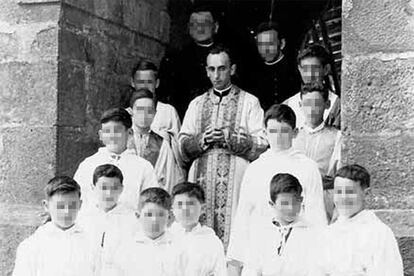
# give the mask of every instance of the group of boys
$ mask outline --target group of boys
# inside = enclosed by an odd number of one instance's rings
[[[149,61],[141,61],[133,70],[131,77],[131,94],[123,107],[107,110],[102,115],[99,136],[104,146],[80,164],[73,179],[65,176],[52,178],[46,185],[44,207],[51,218],[18,246],[13,276],[84,275],[106,275],[117,276],[142,275],[219,276],[223,275],[342,276],[403,276],[401,256],[393,232],[370,211],[365,209],[365,197],[370,187],[370,176],[366,169],[358,165],[340,166],[341,132],[327,123],[332,109],[331,101],[339,102],[324,80],[327,73],[326,51],[316,44],[304,50],[298,57],[298,64],[303,83],[301,91],[281,104],[272,105],[264,114],[256,97],[231,84],[230,77],[236,71],[228,50],[219,47],[208,50],[207,73],[214,88],[190,103],[193,113],[187,111],[182,128],[174,107],[157,99],[156,90],[160,84],[157,67]],[[224,182],[224,175],[215,175],[212,179],[220,179],[223,190],[213,189],[213,181],[201,182],[198,174],[187,178],[186,158],[192,155],[193,171],[204,167],[237,163],[219,156],[237,156],[243,163],[243,169],[237,172],[240,181]],[[224,125],[238,122],[237,128],[254,129],[257,137],[250,132],[236,132],[226,136],[225,127],[209,130],[209,121],[214,117],[215,124],[221,120]],[[265,42],[278,33],[271,24],[261,29]],[[199,222],[204,215],[213,224],[230,226],[228,231],[209,227]],[[220,205],[209,204],[214,196],[219,197],[227,193],[231,199]],[[217,110],[224,101],[227,109],[234,108],[233,117],[225,115],[228,110]],[[194,162],[205,153],[205,162]],[[236,107],[241,94],[246,100]],[[253,121],[251,111],[254,107],[257,111]],[[254,143],[260,138],[264,138],[266,143]],[[272,66],[278,63],[268,59],[267,63]],[[219,152],[213,158],[207,152]],[[272,56],[277,60],[283,60],[283,56]],[[210,105],[209,114],[202,109]],[[202,133],[198,124],[206,128]]]

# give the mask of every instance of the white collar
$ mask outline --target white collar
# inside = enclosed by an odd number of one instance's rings
[[[312,129],[312,128],[306,125],[303,126],[303,129],[308,133],[312,134],[320,131],[324,129],[325,127],[325,121],[322,122],[322,123],[315,128]]]
[[[138,231],[135,236],[135,240],[137,243],[148,244],[152,244],[156,245],[167,244],[171,243],[171,234],[168,232],[167,231],[162,234],[162,235],[155,239],[152,239],[145,235],[143,231]]]
[[[282,60],[284,57],[283,52],[280,57],[276,60],[272,62],[267,62],[265,61],[264,63],[269,66],[274,65]]]
[[[197,45],[201,47],[207,48],[212,46],[214,43],[214,41],[210,42],[212,43],[206,44],[201,44],[197,42],[195,42],[196,44]]]
[[[190,233],[194,233],[199,232],[202,228],[201,224],[199,223],[195,224],[197,225],[191,229],[191,231],[186,232],[185,228],[179,223],[175,221],[171,226],[171,228],[175,230],[179,233],[181,234]]]
[[[232,84],[229,85],[229,86],[225,88],[220,90],[213,88],[213,90],[219,93],[220,94],[221,94],[226,91],[230,91],[232,87]]]
[[[52,234],[53,235],[71,235],[76,234],[83,233],[83,229],[77,224],[76,223],[71,227],[68,229],[64,230],[55,225],[52,221],[51,221],[42,226],[43,231],[46,231],[48,235]]]

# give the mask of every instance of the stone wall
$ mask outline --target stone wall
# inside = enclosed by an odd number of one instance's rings
[[[403,255],[406,275],[414,275],[414,105],[414,0],[369,0],[361,1],[343,0],[343,61],[342,106],[343,130],[345,138],[344,149],[344,163],[356,162],[367,167],[372,174],[372,194],[369,199],[370,208],[376,209],[379,216],[391,227],[398,238],[401,251]]]
[[[73,174],[79,162],[95,151],[99,145],[97,133],[99,117],[104,109],[118,105],[120,98],[120,86],[128,84],[131,67],[142,57],[150,58],[157,63],[161,60],[169,35],[169,17],[167,11],[167,0],[132,0],[124,1],[102,0],[0,0],[0,203],[0,275],[9,275],[13,267],[16,246],[40,224],[40,202],[43,196],[42,190],[47,180],[56,174]]]

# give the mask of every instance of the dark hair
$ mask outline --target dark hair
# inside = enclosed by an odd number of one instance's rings
[[[140,211],[147,203],[153,203],[158,205],[162,207],[167,210],[171,209],[172,202],[171,197],[168,192],[161,188],[156,187],[152,187],[146,189],[140,193],[139,206]]]
[[[301,51],[299,53],[297,57],[297,64],[300,66],[302,60],[306,58],[315,58],[319,59],[322,65],[324,66],[328,64],[330,60],[330,55],[326,49],[322,46],[318,44],[314,44],[309,46]]]
[[[152,62],[144,59],[145,60],[142,60],[134,66],[131,73],[131,77],[134,78],[137,71],[145,71],[150,70],[154,72],[156,79],[158,76],[158,69],[156,65]]]
[[[93,185],[97,185],[96,184],[99,178],[103,177],[114,178],[119,178],[121,185],[123,181],[123,175],[121,171],[117,166],[110,164],[103,164],[105,165],[101,165],[95,168],[93,175]]]
[[[154,100],[153,101],[153,105],[155,109],[157,105],[157,100],[154,94],[149,90],[145,88],[140,88],[142,89],[135,90],[132,94],[129,103],[129,105],[132,109],[133,107],[133,106],[136,101],[136,100],[145,98]]]
[[[288,105],[282,104],[275,104],[270,107],[266,112],[264,118],[264,123],[267,128],[267,124],[270,119],[274,119],[280,122],[284,122],[288,124],[294,129],[296,128],[296,116],[294,112]]]
[[[128,129],[132,127],[132,121],[131,116],[125,109],[121,108],[111,108],[113,109],[106,110],[102,115],[100,121],[101,125],[111,121],[115,122],[119,122],[121,123]]]
[[[205,203],[205,194],[203,189],[199,184],[188,182],[183,182],[174,186],[172,190],[172,196],[173,198],[177,195],[185,194],[189,196],[189,197],[193,197],[197,199],[201,204]]]
[[[313,82],[306,83],[302,85],[300,95],[302,99],[303,94],[304,95],[314,92],[319,92],[322,96],[325,102],[329,99],[329,88],[321,82],[319,81],[311,81]]]
[[[81,189],[78,183],[72,178],[68,176],[57,176],[49,180],[44,190],[46,198],[51,198],[54,194],[58,194],[77,193],[80,198],[81,193]]]
[[[286,173],[281,173],[274,175],[270,183],[270,197],[273,204],[276,200],[278,194],[283,193],[293,193],[299,196],[300,196],[303,190],[298,179],[294,176],[290,174]]]
[[[368,171],[363,167],[359,165],[355,164],[351,164],[353,165],[348,165],[343,167],[339,169],[335,175],[335,178],[338,177],[346,178],[359,183],[362,189],[365,189],[370,187],[370,175]]]
[[[233,62],[233,58],[232,53],[231,53],[229,48],[228,48],[222,44],[219,44],[215,46],[210,50],[208,55],[206,56],[210,55],[224,53],[226,53],[229,58],[229,61],[232,66]]]
[[[277,32],[278,38],[279,40],[285,37],[284,36],[284,35],[278,23],[277,23],[273,21],[266,21],[268,22],[264,22],[260,23],[258,27],[257,26],[256,35],[268,31],[273,30]]]
[[[214,21],[214,22],[218,22],[219,17],[218,14],[217,10],[215,9],[210,5],[208,5],[204,3],[194,3],[192,7],[190,12],[190,16],[194,13],[208,12],[211,14]]]

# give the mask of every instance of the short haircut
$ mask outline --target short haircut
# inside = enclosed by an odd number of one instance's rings
[[[110,164],[103,164],[105,165],[101,165],[95,168],[93,175],[93,185],[97,185],[96,184],[99,178],[103,177],[114,178],[119,178],[121,185],[123,181],[123,175],[121,171],[117,166]]]
[[[363,190],[369,188],[370,186],[370,175],[368,171],[363,167],[359,165],[355,164],[351,164],[353,165],[348,165],[343,167],[339,169],[335,175],[335,178],[338,177],[346,178],[351,180],[355,182],[359,182],[360,185]]]
[[[81,194],[81,189],[78,183],[72,178],[68,176],[57,176],[49,180],[44,190],[45,191],[45,195],[47,199],[51,198],[52,196],[56,194],[60,194],[77,193],[80,198]]]
[[[197,199],[201,204],[205,203],[205,193],[203,189],[199,184],[188,182],[183,182],[174,186],[172,190],[172,196],[173,198],[177,195],[185,194],[189,196],[189,197],[193,197]]]
[[[301,51],[299,53],[297,57],[297,64],[300,66],[302,60],[308,58],[315,58],[319,59],[322,65],[324,66],[328,64],[330,60],[330,55],[326,49],[322,46],[319,44],[314,44],[309,46]]]
[[[113,108],[104,112],[101,117],[100,121],[101,125],[111,121],[121,123],[128,129],[132,127],[132,121],[131,116],[125,109],[121,108]]]
[[[294,130],[296,127],[296,116],[293,110],[288,105],[282,104],[275,104],[270,107],[266,112],[264,118],[264,123],[266,127],[269,120],[274,119],[280,122],[283,122],[289,124]]]
[[[230,65],[234,64],[233,63],[233,57],[231,52],[229,48],[228,48],[222,44],[217,44],[219,45],[214,46],[209,52],[207,56],[210,55],[218,54],[222,53],[226,53],[229,59]]]
[[[290,174],[286,173],[280,173],[273,176],[270,183],[270,197],[273,204],[276,200],[278,194],[284,193],[288,193],[295,194],[299,196],[301,195],[303,190],[298,179],[294,176]]]
[[[319,81],[311,81],[313,82],[306,83],[302,85],[300,95],[302,99],[303,94],[304,95],[314,92],[319,92],[323,98],[325,102],[329,99],[329,90],[328,86]]]
[[[273,21],[266,21],[268,22],[264,22],[260,23],[258,27],[257,26],[256,35],[257,35],[264,32],[273,30],[277,32],[279,40],[285,37],[278,23]]]
[[[140,210],[148,203],[153,203],[162,207],[167,210],[171,209],[172,202],[171,197],[168,192],[161,188],[156,187],[152,187],[146,189],[140,193],[139,205],[139,210]]]
[[[211,14],[214,21],[214,22],[218,22],[218,16],[219,18],[217,11],[211,5],[200,3],[194,3],[191,9],[190,16],[194,13],[208,12]]]
[[[134,78],[137,71],[145,71],[149,70],[154,72],[156,78],[158,78],[158,68],[153,62],[143,59],[145,60],[142,60],[134,66],[131,73],[131,77]]]
[[[138,99],[143,99],[145,98],[150,99],[153,101],[153,105],[155,109],[157,105],[157,100],[154,94],[149,90],[145,88],[141,88],[133,92],[130,99],[129,104],[130,107],[133,108],[133,106]]]

